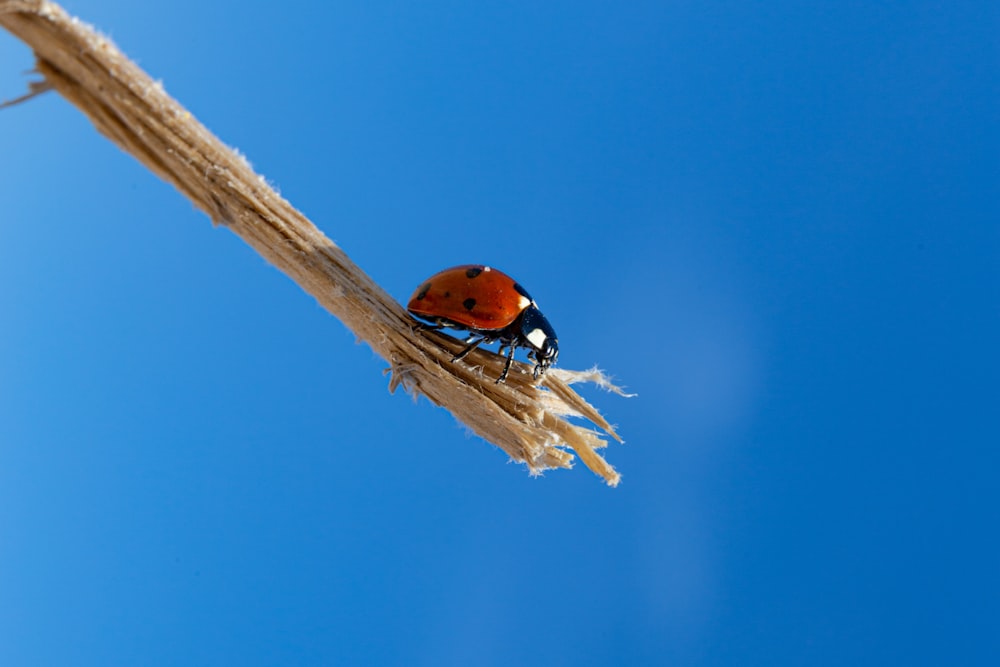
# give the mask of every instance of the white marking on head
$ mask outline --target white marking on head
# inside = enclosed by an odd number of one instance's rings
[[[519,312],[524,310],[533,304],[532,300],[522,295],[518,295],[520,296],[518,304],[518,308]]]
[[[539,328],[535,328],[524,337],[536,348],[541,349],[547,339],[547,335]]]

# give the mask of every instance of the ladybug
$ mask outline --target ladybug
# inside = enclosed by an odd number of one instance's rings
[[[408,302],[407,310],[413,315],[432,324],[426,329],[435,330],[444,327],[468,331],[467,347],[453,357],[452,361],[460,360],[482,343],[500,342],[499,354],[508,349],[506,363],[497,383],[505,382],[516,347],[523,347],[529,350],[528,355],[535,363],[533,375],[535,379],[557,360],[558,344],[556,333],[526,290],[508,275],[488,266],[471,264],[453,267],[437,273],[421,283]]]

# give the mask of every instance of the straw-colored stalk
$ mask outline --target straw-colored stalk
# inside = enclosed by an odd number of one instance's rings
[[[517,363],[505,384],[494,384],[504,359],[492,353],[478,349],[461,362],[451,363],[451,356],[463,346],[458,340],[435,332],[415,331],[413,318],[315,226],[273,190],[239,153],[222,143],[109,40],[50,1],[36,0],[0,0],[0,24],[34,50],[37,71],[43,78],[25,98],[46,88],[56,91],[85,114],[97,130],[181,192],[216,223],[231,230],[304,289],[389,363],[390,391],[401,385],[415,397],[420,395],[445,408],[470,429],[537,473],[549,468],[571,466],[573,451],[612,487],[621,476],[595,451],[607,444],[596,431],[566,421],[567,416],[584,417],[620,441],[611,426],[567,384],[588,380],[617,391],[598,371],[576,372],[552,369],[536,384],[527,365]]]

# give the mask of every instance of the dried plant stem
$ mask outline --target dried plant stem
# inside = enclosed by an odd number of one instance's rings
[[[444,407],[481,437],[495,444],[535,473],[554,467],[570,467],[573,457],[565,448],[575,449],[587,466],[614,487],[620,475],[595,452],[607,444],[595,432],[564,420],[567,415],[587,417],[612,436],[619,438],[598,413],[565,384],[588,377],[568,371],[550,371],[540,386],[532,385],[530,369],[517,363],[505,385],[494,385],[503,358],[479,349],[460,364],[448,361],[462,343],[433,332],[414,332],[411,317],[317,228],[270,187],[237,152],[223,144],[106,38],[53,3],[40,0],[0,0],[0,25],[33,48],[44,82],[83,112],[103,134],[181,192],[216,223],[226,226],[292,279],[391,364],[390,390],[402,384],[407,390]]]

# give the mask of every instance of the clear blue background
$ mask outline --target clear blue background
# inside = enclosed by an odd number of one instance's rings
[[[529,287],[560,334],[563,368],[603,367],[639,396],[633,400],[587,391],[628,441],[606,451],[625,479],[612,490],[583,467],[534,478],[430,404],[386,392],[385,364],[282,274],[95,132],[83,116],[54,94],[0,113],[0,664],[7,665],[1000,665],[1000,495],[997,491],[1000,437],[1000,5],[995,2],[461,2],[143,3],[72,0],[67,9],[101,28],[401,301],[423,277],[453,263],[482,262],[501,267]],[[0,32],[0,98],[23,91],[31,53]]]

